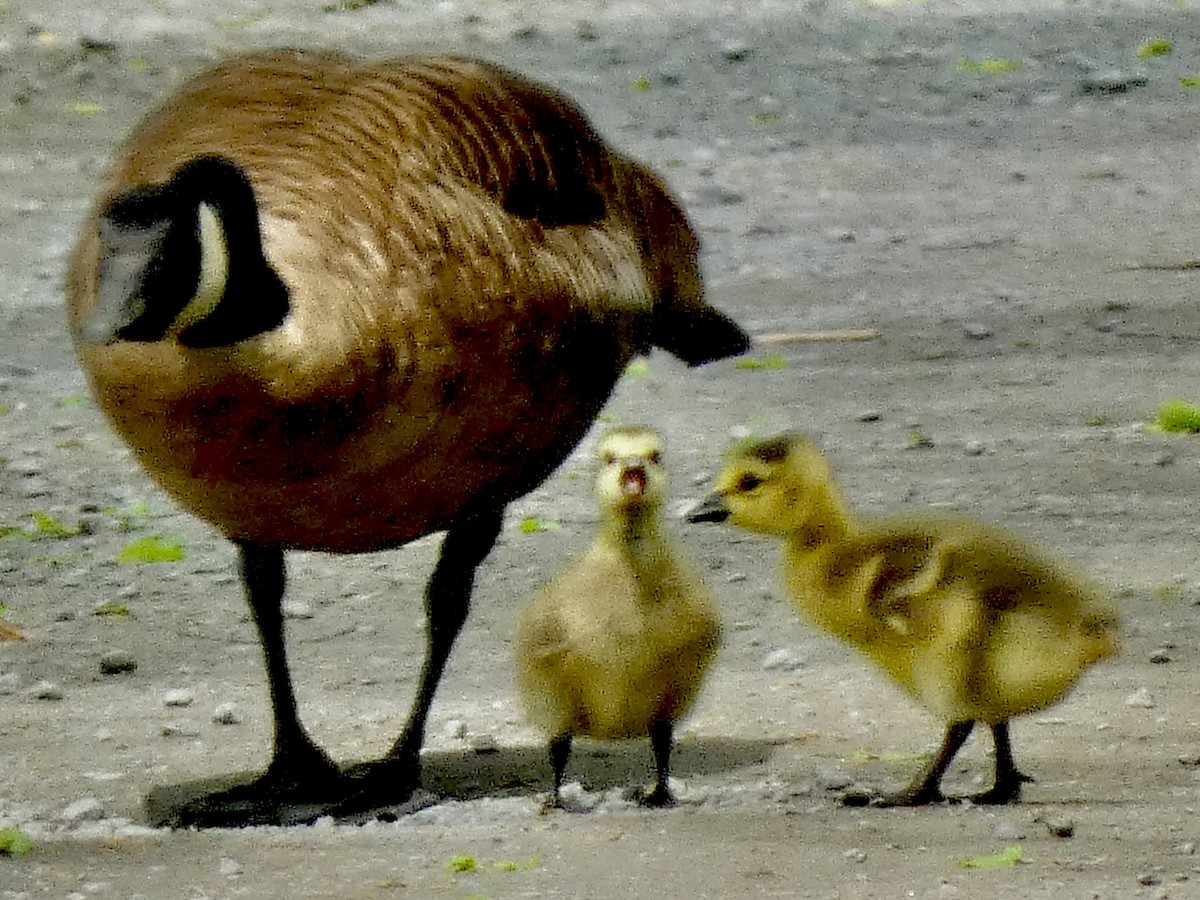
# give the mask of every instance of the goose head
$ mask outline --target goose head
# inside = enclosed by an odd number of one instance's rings
[[[751,531],[778,536],[801,537],[807,544],[837,538],[848,528],[849,513],[837,488],[828,462],[814,442],[804,435],[789,433],[772,438],[747,441],[735,447],[717,478],[713,492],[687,515],[690,522],[728,522]]]
[[[288,313],[287,289],[264,257],[254,190],[245,172],[231,160],[218,156],[201,156],[184,163],[167,181],[129,188],[110,199],[100,210],[96,226],[100,248],[95,307],[80,329],[79,338],[92,343],[176,341],[185,347],[200,348],[230,345],[276,328]]]
[[[600,505],[608,514],[624,520],[641,519],[654,515],[666,497],[667,489],[667,477],[663,462],[663,443],[661,437],[651,429],[638,426],[613,429],[603,436],[597,447],[598,470],[595,488]]]

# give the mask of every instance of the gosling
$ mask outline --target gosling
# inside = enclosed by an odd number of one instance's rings
[[[984,805],[1018,801],[1022,783],[1032,780],[1018,770],[1013,760],[1008,725],[1012,717],[1047,707],[1064,697],[1090,665],[1116,652],[1118,645],[1117,611],[1096,590],[1008,532],[963,519],[920,516],[862,521],[852,514],[821,451],[805,436],[791,434],[743,445],[734,452],[718,478],[715,492],[687,517],[692,521],[723,521],[785,539],[784,578],[791,600],[805,619],[861,651],[915,699],[948,723],[942,746],[929,766],[904,791],[879,798],[854,794],[845,799],[851,805],[914,806],[943,801],[940,781],[977,721],[990,727],[996,749],[994,786],[970,799]]]
[[[666,807],[675,803],[668,784],[674,725],[689,710],[719,644],[720,628],[716,607],[707,588],[663,532],[659,514],[667,489],[661,436],[649,428],[627,427],[609,431],[599,443],[596,492],[601,512],[600,530],[589,550],[549,583],[527,609],[520,620],[515,645],[518,684],[531,721],[550,735],[549,752],[554,782],[549,806],[559,806],[563,775],[575,735],[611,741],[649,735],[656,769],[656,784],[639,798],[646,807]]]

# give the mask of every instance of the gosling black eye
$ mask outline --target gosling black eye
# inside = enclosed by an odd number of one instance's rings
[[[648,462],[653,465],[660,465],[662,461],[662,454],[658,451],[651,451],[647,456]]]
[[[753,474],[745,474],[737,481],[737,490],[743,493],[753,491],[763,483],[763,479]]]
[[[601,461],[602,465],[607,466],[614,464],[616,461],[616,455],[610,452],[606,452],[601,455]]]

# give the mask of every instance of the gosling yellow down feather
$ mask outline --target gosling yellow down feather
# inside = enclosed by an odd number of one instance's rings
[[[239,547],[246,590],[263,645],[275,721],[275,753],[263,779],[169,811],[169,824],[233,825],[351,814],[404,800],[416,784],[426,715],[451,647],[466,615],[475,571],[497,538],[505,505],[542,482],[585,434],[631,357],[660,346],[693,365],[744,351],[749,339],[735,323],[704,301],[692,228],[657,176],[605,144],[569,98],[493,64],[443,56],[362,62],[331,54],[281,51],[240,56],[192,79],[134,129],[105,178],[78,237],[67,280],[70,327],[99,405],[149,473],[186,509],[214,524]],[[392,548],[438,530],[448,532],[426,594],[430,640],[408,728],[379,763],[344,773],[317,747],[300,724],[285,653],[279,602],[285,590],[284,550],[305,549],[350,553]]]
[[[705,585],[663,532],[659,512],[667,493],[660,435],[647,428],[633,427],[609,431],[599,443],[596,488],[602,520],[592,547],[545,587],[520,618],[515,647],[519,687],[531,720],[550,736],[550,754],[554,775],[553,802],[556,806],[573,736],[623,740],[649,735],[656,764],[656,783],[641,801],[655,807],[673,803],[668,781],[674,723],[689,710],[719,643],[720,629],[716,607]]]
[[[863,521],[851,512],[820,449],[806,437],[794,434],[745,444],[735,451],[718,477],[713,495],[688,516],[693,521],[728,521],[749,530],[784,538],[784,585],[804,619],[861,651],[909,694],[948,724],[945,740],[931,765],[904,792],[870,801],[880,805],[917,805],[941,800],[940,780],[977,721],[991,727],[996,749],[994,786],[971,799],[984,804],[1017,801],[1024,776],[1013,763],[1007,722],[1012,718],[1060,701],[1091,665],[1117,651],[1117,616],[1113,605],[1090,585],[1009,532],[966,519],[923,515]]]

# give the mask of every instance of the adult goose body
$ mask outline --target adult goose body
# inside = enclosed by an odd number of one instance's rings
[[[77,241],[67,279],[69,322],[97,401],[142,465],[185,508],[214,524],[239,547],[247,596],[262,640],[275,718],[275,755],[262,778],[173,810],[174,824],[233,825],[353,814],[402,801],[416,785],[426,715],[445,662],[467,612],[475,569],[494,545],[505,505],[540,484],[586,433],[630,359],[658,345],[693,366],[744,351],[745,332],[704,300],[693,230],[657,175],[609,147],[565,96],[495,65],[447,56],[363,62],[318,52],[281,51],[237,57],[193,79],[134,129],[105,178]],[[280,610],[289,548],[352,553],[392,548],[439,530],[448,533],[426,592],[430,642],[409,725],[383,760],[348,775],[313,743],[299,721],[286,659]]]

